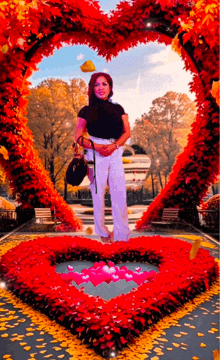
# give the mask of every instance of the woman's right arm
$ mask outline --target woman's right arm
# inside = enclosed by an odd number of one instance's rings
[[[87,123],[85,119],[78,117],[77,116],[77,121],[75,133],[74,138],[74,139],[77,143],[78,138],[83,135],[83,134],[86,130],[87,127]],[[92,147],[91,143],[88,139],[84,138],[83,139],[81,138],[78,143],[79,143],[80,146],[82,146],[82,139],[83,141],[83,147],[87,149],[92,149]],[[101,153],[101,149],[103,148],[103,145],[94,143],[94,146],[95,150]]]

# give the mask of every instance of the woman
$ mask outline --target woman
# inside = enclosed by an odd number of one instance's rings
[[[88,176],[91,182],[90,185],[92,195],[95,227],[96,234],[100,236],[103,242],[117,241],[129,241],[129,230],[126,197],[126,185],[122,157],[123,150],[122,146],[131,135],[130,124],[129,126],[128,116],[120,105],[112,103],[110,99],[113,94],[112,88],[113,84],[112,78],[107,73],[94,73],[91,77],[89,84],[88,94],[89,98],[89,105],[82,108],[78,115],[76,129],[74,138],[76,142],[79,139],[79,144],[88,150],[85,156],[88,161],[93,160],[93,153],[92,146],[89,140],[85,138],[78,138],[87,130],[93,143],[95,150],[95,157],[97,192],[96,191],[95,182],[93,178],[94,173],[94,169],[89,169]],[[105,204],[104,199],[105,189],[108,182],[111,198],[114,229],[114,234],[109,232],[108,228],[103,224],[105,223],[104,212]]]

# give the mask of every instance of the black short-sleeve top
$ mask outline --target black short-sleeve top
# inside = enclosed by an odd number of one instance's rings
[[[78,113],[78,117],[85,119],[87,123],[87,128],[89,135],[100,138],[107,139],[113,138],[118,139],[122,135],[123,131],[123,123],[122,116],[125,112],[122,106],[118,104],[112,102],[108,100],[97,99],[95,105],[84,106]]]

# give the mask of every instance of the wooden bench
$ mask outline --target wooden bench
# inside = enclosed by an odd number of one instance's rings
[[[51,210],[50,208],[35,208],[35,221],[36,223],[53,224],[55,223],[52,217]]]
[[[179,222],[179,209],[177,208],[164,208],[162,214],[161,220],[157,221],[152,221],[151,224],[154,225],[158,225],[165,226],[175,224]]]

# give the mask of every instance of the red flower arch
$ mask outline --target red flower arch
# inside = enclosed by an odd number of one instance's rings
[[[0,8],[1,27],[0,34],[0,64],[1,68],[0,89],[0,144],[8,150],[9,160],[0,159],[14,192],[18,194],[23,208],[32,208],[38,206],[56,207],[58,217],[77,231],[82,228],[82,222],[73,213],[56,191],[40,161],[37,152],[34,148],[32,135],[27,126],[26,112],[28,88],[29,84],[28,79],[44,56],[50,56],[55,48],[60,48],[63,42],[71,44],[85,44],[97,51],[102,56],[109,60],[120,52],[142,43],[154,41],[168,45],[172,43],[185,61],[185,68],[193,73],[193,81],[190,85],[191,90],[195,92],[198,111],[196,120],[192,127],[192,131],[189,137],[188,145],[178,158],[167,185],[136,224],[137,229],[144,228],[147,222],[158,217],[163,208],[169,206],[178,206],[183,210],[199,203],[218,173],[218,108],[216,100],[210,93],[214,82],[218,81],[218,0],[200,0],[195,3],[186,2],[182,0],[140,0],[119,3],[117,7],[109,16],[101,11],[99,4],[95,1],[55,0],[51,2],[44,0],[23,0],[20,4],[3,2]]]

